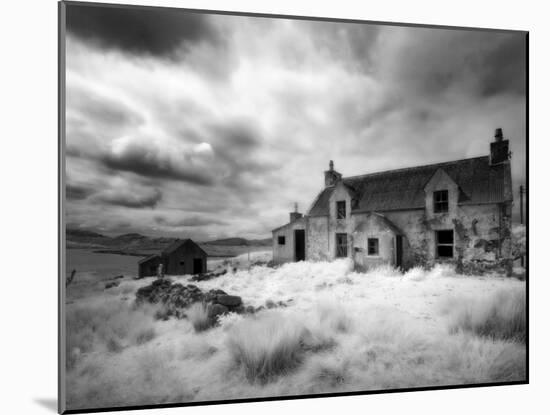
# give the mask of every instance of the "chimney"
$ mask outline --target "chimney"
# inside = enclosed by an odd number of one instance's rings
[[[341,180],[342,176],[341,174],[334,170],[334,162],[330,159],[329,166],[329,170],[328,170],[324,172],[325,176],[325,187],[328,187],[333,186],[340,180]]]
[[[300,214],[298,211],[298,205],[299,204],[295,203],[295,208],[294,212],[290,212],[290,222],[294,222],[295,221],[303,216],[301,212]]]
[[[495,141],[491,142],[490,147],[490,165],[496,165],[508,161],[510,157],[509,146],[509,140],[504,140],[502,128],[496,128],[494,136]]]

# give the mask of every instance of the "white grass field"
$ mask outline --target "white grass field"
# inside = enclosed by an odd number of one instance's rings
[[[117,287],[104,290],[105,281],[78,280],[68,288],[67,313],[67,392],[69,409],[126,405],[135,405],[396,388],[515,381],[525,379],[525,282],[492,275],[477,277],[456,275],[452,269],[438,266],[431,270],[413,269],[404,274],[390,268],[382,268],[366,273],[355,273],[347,260],[324,263],[290,263],[275,269],[264,266],[248,266],[247,254],[233,260],[229,267],[237,266],[238,270],[208,281],[192,283],[204,290],[217,288],[242,297],[245,306],[264,306],[282,301],[288,306],[262,310],[254,314],[230,314],[221,318],[218,326],[205,330],[198,305],[190,313],[191,319],[156,321],[154,306],[134,307],[135,290],[151,283],[153,279],[134,280],[126,276]],[[251,261],[269,260],[270,252],[252,253]],[[170,278],[186,285],[190,275]]]

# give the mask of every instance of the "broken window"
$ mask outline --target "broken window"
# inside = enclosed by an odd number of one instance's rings
[[[336,257],[340,258],[341,257],[346,257],[348,256],[347,251],[347,234],[343,233],[337,233],[336,236]]]
[[[281,245],[285,245],[285,236],[278,236],[278,244]]]
[[[439,191],[435,191],[434,194],[434,211],[435,213],[439,213],[448,212],[448,191],[446,190],[441,190]]]
[[[454,238],[454,234],[453,230],[444,230],[436,232],[436,253],[438,258],[453,258]]]
[[[368,255],[378,255],[379,253],[379,242],[378,238],[368,238],[367,245],[368,251]]]
[[[337,215],[337,219],[345,219],[346,217],[346,202],[344,201],[337,201],[336,204]]]

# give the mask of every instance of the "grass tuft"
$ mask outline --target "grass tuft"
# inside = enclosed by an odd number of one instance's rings
[[[196,332],[201,332],[207,330],[212,326],[212,322],[208,315],[208,312],[206,304],[197,302],[190,306],[186,313],[187,317],[193,326]]]
[[[512,290],[500,291],[491,297],[470,302],[462,302],[457,304],[455,309],[451,313],[451,320],[450,329],[451,333],[455,333],[459,331],[472,332],[479,336],[525,343],[527,330],[526,317],[526,298],[524,289],[516,289]]]
[[[243,367],[247,378],[251,382],[265,383],[280,375],[284,375],[294,369],[301,363],[303,355],[302,338],[305,332],[302,325],[279,314],[270,314],[254,320],[248,319],[232,327],[228,334],[228,346],[230,354],[236,364]]]

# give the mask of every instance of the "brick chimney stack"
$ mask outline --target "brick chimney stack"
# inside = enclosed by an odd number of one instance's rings
[[[302,217],[303,215],[303,214],[298,212],[298,205],[299,204],[295,203],[295,208],[294,212],[290,212],[290,222],[293,222],[298,219]]]
[[[499,164],[507,161],[510,159],[509,144],[509,140],[505,140],[503,134],[502,128],[496,128],[494,136],[495,141],[491,142],[490,147],[490,164],[493,165]]]
[[[329,170],[328,170],[324,172],[325,176],[325,187],[328,187],[333,186],[340,180],[341,180],[342,176],[341,174],[334,170],[334,162],[330,159],[329,166]]]

